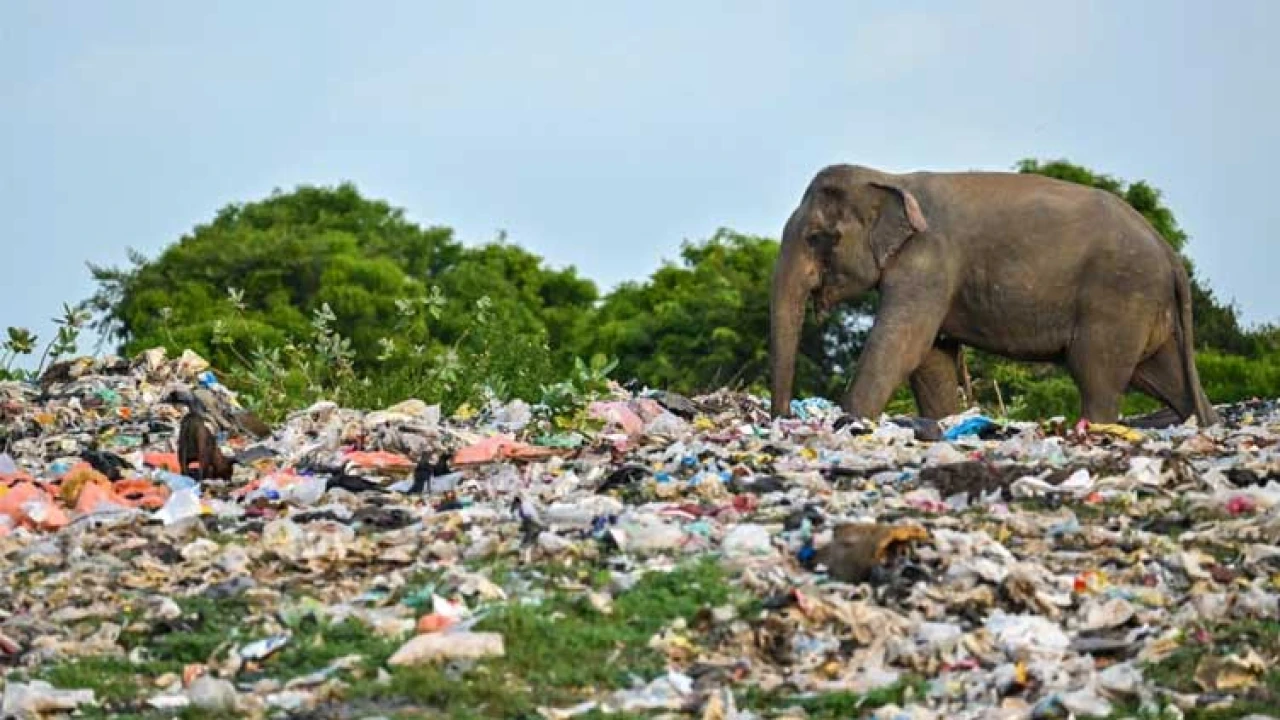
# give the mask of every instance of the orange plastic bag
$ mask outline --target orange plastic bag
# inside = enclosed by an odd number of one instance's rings
[[[126,506],[152,510],[158,509],[164,505],[170,494],[168,486],[155,484],[139,478],[131,478],[116,482],[113,488],[113,492]]]
[[[249,482],[232,492],[232,496],[241,499],[269,482],[272,487],[280,488],[289,486],[296,482],[299,477],[291,467],[280,471],[259,475],[253,478]]]
[[[420,617],[416,625],[416,632],[419,634],[428,634],[441,632],[457,622],[451,618],[445,616],[437,613],[432,613]]]
[[[65,526],[71,522],[66,512],[61,509],[49,494],[32,483],[23,482],[15,485],[7,492],[0,496],[0,514],[7,515],[17,524],[47,530],[54,530]]]
[[[75,505],[75,512],[82,514],[90,514],[95,512],[121,509],[131,507],[125,500],[117,495],[108,484],[91,483],[84,486],[80,492]]]
[[[406,456],[385,451],[355,451],[347,454],[346,458],[349,463],[361,468],[367,468],[384,469],[391,468],[408,469],[414,467],[414,463]]]
[[[554,454],[550,448],[537,447],[515,440],[512,436],[499,434],[487,437],[472,445],[459,449],[453,457],[453,465],[483,464],[500,459],[544,459]]]
[[[175,473],[181,473],[182,469],[180,467],[176,453],[162,453],[150,452],[143,455],[143,461],[145,465]]]

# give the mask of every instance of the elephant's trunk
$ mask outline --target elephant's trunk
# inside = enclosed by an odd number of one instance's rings
[[[789,221],[783,235],[780,255],[774,270],[771,298],[770,333],[771,384],[772,390],[771,408],[774,416],[788,415],[792,397],[796,360],[807,299],[818,283],[817,269],[803,238],[794,235],[795,221]]]

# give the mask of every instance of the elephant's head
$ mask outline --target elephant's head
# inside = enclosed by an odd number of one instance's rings
[[[807,301],[812,297],[816,313],[822,318],[836,305],[878,287],[883,272],[902,245],[913,234],[927,230],[928,224],[917,200],[894,176],[855,166],[839,165],[825,168],[816,175],[784,227],[780,255],[774,271],[771,304],[770,350],[772,370],[772,414],[787,415],[791,399],[797,350]]]

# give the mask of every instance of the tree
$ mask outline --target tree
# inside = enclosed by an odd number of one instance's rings
[[[482,399],[485,392],[536,399],[541,387],[574,366],[573,348],[591,344],[584,338],[598,294],[595,284],[570,269],[548,268],[539,256],[501,240],[474,247],[461,246],[447,227],[420,227],[383,201],[366,199],[350,183],[331,188],[304,186],[254,202],[229,205],[151,260],[131,250],[129,268],[89,266],[99,287],[82,305],[94,313],[96,328],[126,355],[160,345],[174,353],[190,347],[227,372],[229,382],[274,412],[324,395],[370,406],[414,396],[443,401],[449,407]]]
[[[688,393],[726,386],[767,390],[768,376],[769,299],[772,273],[779,245],[772,239],[720,229],[709,240],[683,244],[680,264],[666,263],[645,281],[623,283],[606,297],[596,317],[596,348],[618,359],[617,376]],[[810,313],[803,331],[797,367],[797,393],[838,393],[844,366],[836,367],[860,347],[858,339],[865,330],[855,322],[857,307],[837,312],[819,327]]]
[[[535,255],[501,241],[467,249],[454,240],[451,229],[441,227],[422,228],[405,219],[402,209],[362,197],[352,184],[332,188],[303,186],[289,193],[276,192],[262,201],[227,206],[152,260],[131,251],[131,269],[89,266],[99,288],[85,304],[95,312],[97,329],[129,355],[149,347],[192,348],[222,366],[260,346],[274,347],[311,332],[313,316],[327,306],[334,315],[333,330],[350,341],[357,367],[369,368],[384,351],[386,341],[407,338],[447,345],[460,339],[472,323],[475,304],[485,295],[510,332],[545,335],[552,343],[568,345],[585,326],[584,316],[598,296],[594,284],[577,276],[575,269],[551,270]],[[439,305],[429,329],[426,313],[408,313],[405,303]]]
[[[463,251],[447,228],[420,229],[388,204],[363,198],[351,184],[335,188],[301,187],[288,195],[277,191],[265,200],[222,208],[211,223],[200,225],[151,261],[131,251],[132,269],[89,267],[100,288],[86,303],[97,315],[96,327],[127,354],[160,344],[176,350],[188,347],[208,355],[217,364],[230,362],[233,352],[247,353],[257,345],[278,345],[309,330],[312,315],[327,304],[336,315],[336,330],[350,339],[360,359],[374,356],[386,319],[396,317],[396,298],[426,295],[426,282],[458,259]],[[228,334],[230,343],[220,347],[213,341],[219,332]]]
[[[591,314],[599,296],[595,283],[579,276],[572,266],[559,270],[546,267],[542,258],[524,249],[506,242],[504,236],[495,242],[464,250],[457,262],[438,275],[438,282],[448,302],[436,330],[441,339],[450,342],[462,335],[471,323],[470,310],[480,298],[486,297],[494,315],[500,316],[510,332],[545,334],[545,341],[552,350],[558,369],[567,369],[574,350],[590,344]]]

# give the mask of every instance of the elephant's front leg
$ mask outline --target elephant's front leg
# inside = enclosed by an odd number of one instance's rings
[[[895,302],[886,294],[867,342],[860,357],[851,388],[842,404],[845,411],[855,417],[871,419],[879,417],[894,391],[914,372],[920,367],[931,350],[945,311],[938,303],[925,301]],[[928,372],[932,376],[935,372],[932,367]]]
[[[940,419],[959,413],[958,389],[959,385],[959,359],[960,344],[950,340],[936,340],[919,366],[910,376],[910,384],[920,415],[927,418]]]

